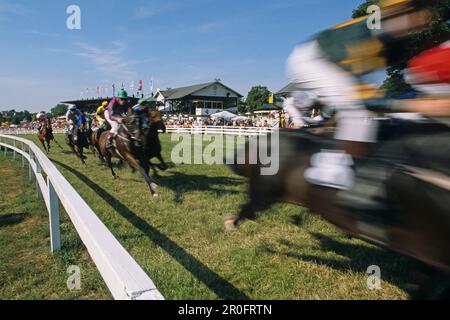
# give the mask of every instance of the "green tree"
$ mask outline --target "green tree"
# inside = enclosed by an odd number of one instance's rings
[[[252,87],[247,96],[246,103],[249,111],[252,112],[259,107],[263,105],[268,103],[269,95],[270,97],[270,92],[266,86],[255,86],[253,87]]]
[[[357,8],[353,10],[352,17],[352,18],[356,18],[366,16],[367,14],[367,8],[372,5],[377,5],[379,2],[379,0],[366,0],[364,3],[360,4]]]
[[[53,117],[56,117],[65,115],[68,109],[68,105],[64,104],[59,104],[50,110],[52,111],[50,112]]]
[[[244,99],[242,98],[241,97],[238,101],[237,110],[239,114],[243,114],[247,112],[247,105]]]
[[[449,39],[450,35],[450,28],[447,22],[450,4],[450,0],[441,0],[429,7],[432,14],[432,18],[430,23],[425,31],[411,33],[409,38],[397,44],[396,52],[398,56],[396,64],[392,65],[387,68],[387,77],[382,86],[386,93],[386,97],[396,97],[411,91],[412,87],[404,81],[404,75],[403,71],[406,67],[409,60],[422,52],[439,44]],[[367,8],[371,5],[380,3],[380,0],[366,0],[353,11],[352,17],[356,18],[367,15]]]

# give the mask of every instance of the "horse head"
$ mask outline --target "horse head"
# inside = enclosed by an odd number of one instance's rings
[[[157,131],[162,131],[164,134],[166,131],[166,127],[164,122],[161,117],[161,113],[158,111],[153,110],[149,112],[149,118],[150,128]]]

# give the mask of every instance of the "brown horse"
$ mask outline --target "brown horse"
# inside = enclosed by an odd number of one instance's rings
[[[89,143],[89,137],[87,129],[83,126],[81,126],[77,129],[75,135],[76,133],[77,138],[75,141],[73,138],[73,134],[71,135],[70,136],[68,132],[66,132],[65,137],[66,143],[75,155],[79,158],[82,163],[82,164],[86,165],[85,159],[86,161],[87,157],[84,154],[84,148],[89,148],[90,144]]]
[[[46,120],[40,129],[38,133],[38,138],[40,142],[41,142],[43,146],[45,151],[50,154],[50,147],[51,149],[50,141],[54,141],[57,146],[62,150],[62,148],[59,144],[54,138],[52,126],[48,120]]]
[[[368,218],[337,204],[339,190],[312,185],[305,180],[304,172],[310,165],[310,156],[324,149],[336,149],[336,141],[301,131],[280,131],[280,139],[279,172],[273,176],[264,176],[260,175],[261,165],[249,165],[247,152],[247,164],[232,166],[236,173],[249,178],[249,202],[242,206],[239,216],[225,216],[225,225],[230,231],[247,219],[256,219],[256,213],[269,208],[277,202],[286,202],[306,207],[352,236],[370,242],[411,257],[425,265],[424,281],[418,284],[418,289],[409,293],[415,298],[428,298],[431,294],[431,284],[441,280],[448,281],[450,273],[450,194],[449,127],[433,124],[428,127],[422,124],[401,124],[396,133],[387,137],[374,152],[379,155],[390,155],[393,161],[389,169],[390,173],[385,182],[385,193],[390,205],[387,211]],[[448,286],[439,298],[449,298],[450,288]],[[378,219],[380,223],[373,223]]]
[[[136,130],[131,130],[125,125],[121,125],[118,133],[114,140],[114,148],[106,148],[109,132],[103,132],[101,135],[98,143],[101,154],[106,160],[107,164],[110,169],[113,176],[116,180],[117,176],[112,165],[112,158],[115,157],[128,163],[133,169],[138,171],[142,175],[146,182],[152,195],[157,197],[156,189],[158,186],[148,174],[149,168],[149,163],[145,156],[145,145],[139,146],[135,146],[134,142],[138,139],[145,142],[144,133],[139,130],[141,132],[139,137],[135,136]]]
[[[144,141],[145,149],[145,157],[148,161],[149,169],[152,168],[154,175],[158,176],[156,169],[157,168],[163,171],[167,170],[168,166],[164,160],[161,153],[162,149],[159,137],[159,133],[160,131],[164,133],[166,132],[166,127],[164,122],[161,118],[161,115],[159,111],[149,111],[149,129],[144,130],[145,142]],[[154,158],[159,160],[160,164],[155,165],[150,161]],[[149,171],[146,173],[149,174]]]

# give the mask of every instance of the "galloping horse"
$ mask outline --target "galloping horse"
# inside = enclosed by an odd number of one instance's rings
[[[90,134],[90,139],[89,139],[91,147],[91,151],[92,151],[94,155],[99,156],[97,157],[101,160],[99,161],[105,162],[105,160],[102,154],[100,147],[99,141],[102,134],[103,133],[109,130],[105,127],[107,126],[103,126],[92,130]]]
[[[41,142],[43,146],[45,151],[50,154],[50,147],[51,149],[50,142],[53,141],[61,150],[62,148],[59,144],[54,138],[52,126],[48,120],[46,120],[40,129],[38,133],[38,138],[40,142]]]
[[[82,164],[86,165],[85,159],[86,161],[87,157],[84,154],[84,148],[89,148],[90,144],[89,143],[89,139],[87,131],[88,129],[84,127],[84,125],[80,126],[77,131],[76,129],[76,133],[77,137],[75,142],[73,136],[66,132],[65,137],[66,143],[70,148],[75,155],[79,158],[82,163]]]
[[[384,182],[385,195],[389,209],[369,217],[339,204],[339,190],[309,184],[304,177],[304,172],[310,165],[311,156],[323,149],[336,149],[336,141],[309,133],[302,130],[280,131],[279,172],[272,176],[264,176],[260,174],[262,165],[248,165],[249,154],[246,150],[246,164],[232,166],[236,173],[249,178],[249,201],[242,207],[238,216],[225,216],[225,226],[230,230],[235,229],[244,219],[256,219],[256,213],[269,208],[277,202],[286,202],[307,207],[350,235],[411,257],[421,264],[422,282],[416,284],[417,290],[409,293],[415,298],[431,298],[434,283],[441,282],[448,285],[440,294],[440,298],[449,298],[450,294],[449,278],[450,272],[450,186],[449,143],[450,131],[447,126],[432,122],[428,124],[401,122],[393,126],[389,132],[373,151],[373,156],[387,159],[389,174]]]
[[[151,111],[149,114],[149,128],[144,131],[145,139],[144,145],[146,146],[145,151],[145,156],[148,161],[149,167],[151,167],[155,176],[158,175],[155,167],[156,167],[162,171],[168,170],[168,166],[164,160],[161,154],[162,149],[159,137],[159,131],[166,132],[166,127],[164,122],[161,118],[159,111]],[[154,165],[151,161],[153,158],[157,158],[160,162],[158,165]],[[149,171],[146,172],[149,174]]]
[[[100,137],[98,144],[102,155],[105,158],[108,165],[114,178],[118,178],[112,166],[112,158],[115,157],[125,161],[135,170],[136,170],[142,175],[146,182],[152,195],[157,197],[156,189],[158,186],[148,174],[149,170],[149,162],[145,155],[146,148],[144,134],[143,130],[140,130],[141,123],[130,122],[126,125],[121,125],[118,133],[114,140],[114,148],[106,148],[109,132],[103,132]],[[127,119],[134,117],[132,111],[129,111]],[[144,141],[142,145],[138,146],[134,143],[137,141]]]

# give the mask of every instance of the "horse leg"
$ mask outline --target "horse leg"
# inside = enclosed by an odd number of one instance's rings
[[[91,147],[89,147],[95,158],[97,156],[97,152],[96,148],[92,145],[89,146]]]
[[[241,207],[237,216],[233,215],[226,215],[224,218],[225,228],[230,231],[235,230],[244,220],[256,220],[256,213],[268,209],[277,202],[279,197],[275,194],[271,188],[275,185],[275,181],[265,180],[271,178],[268,176],[264,176],[252,175],[249,182],[249,201]]]
[[[87,165],[85,161],[86,158],[83,153],[83,148],[81,147],[77,147],[78,153],[78,155],[83,165]]]
[[[98,154],[98,159],[99,157],[100,161],[105,162],[104,156],[102,154],[100,147],[99,148],[98,144],[96,144],[95,147]]]
[[[113,178],[116,179],[117,177],[117,176],[113,168],[112,161],[112,157],[110,153],[108,152],[105,156],[107,164],[111,171]]]
[[[50,140],[45,141],[47,142],[48,153],[50,153],[50,148],[51,148],[50,144]]]
[[[154,165],[150,159],[146,161],[146,169],[147,175],[151,176],[150,175],[150,167],[153,171],[153,176],[158,177],[159,177],[158,170],[157,172],[156,167],[160,168],[158,166]]]
[[[158,186],[153,180],[147,173],[145,169],[140,165],[137,162],[133,157],[126,153],[125,157],[127,161],[130,165],[131,166],[141,173],[149,187],[150,191],[153,196],[157,196],[156,189]],[[141,162],[144,163],[146,162]]]
[[[53,139],[53,140],[58,147],[62,150],[63,150],[62,146],[58,143],[56,139]]]
[[[164,160],[161,154],[159,154],[155,157],[161,162],[162,166],[158,166],[158,168],[162,171],[166,171],[169,167]]]

